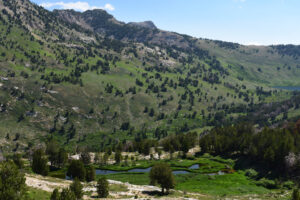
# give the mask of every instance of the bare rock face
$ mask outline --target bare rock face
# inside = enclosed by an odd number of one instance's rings
[[[81,13],[73,10],[54,10],[53,12],[59,17],[65,21],[71,23],[71,24],[75,24],[84,28],[85,29],[92,30],[92,27],[87,24],[81,16]]]
[[[140,27],[152,29],[157,29],[157,28],[153,22],[151,21],[147,21],[143,22],[131,22],[127,24],[130,25]]]
[[[104,36],[123,41],[131,41],[144,43],[145,42],[152,44],[159,45],[177,46],[179,48],[183,48],[185,49],[191,46],[192,37],[187,38],[187,37],[180,34],[171,32],[165,31],[158,29],[152,21],[138,22],[131,22],[127,24],[123,22],[117,20],[111,15],[104,10],[98,9],[93,10],[89,10],[84,12],[77,12],[73,10],[55,10],[54,13],[57,16],[63,21],[67,22],[71,24],[75,24],[83,28],[94,32],[100,34]]]

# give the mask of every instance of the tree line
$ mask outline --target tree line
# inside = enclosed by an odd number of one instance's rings
[[[299,155],[300,149],[300,121],[289,124],[282,128],[265,128],[257,133],[251,124],[238,124],[238,125],[222,127],[213,129],[209,134],[203,136],[200,140],[200,146],[203,153],[209,153],[215,155],[219,155],[230,156],[237,155],[246,157],[251,160],[256,162],[261,162],[270,169],[279,171],[281,176],[285,176],[289,172],[299,171],[298,167],[299,159],[293,159],[296,160],[292,163],[290,162],[292,155]]]

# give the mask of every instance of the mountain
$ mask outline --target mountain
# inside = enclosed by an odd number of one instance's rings
[[[284,114],[292,111],[294,116],[298,114],[297,101],[292,92],[281,92],[272,88],[274,86],[300,84],[299,46],[246,46],[228,42],[200,39],[158,29],[152,22],[134,23],[127,24],[119,21],[103,10],[94,10],[81,13],[71,10],[56,10],[51,12],[26,0],[0,0],[0,112],[0,132],[3,150],[13,149],[15,151],[26,148],[28,141],[43,141],[50,137],[54,137],[71,149],[81,146],[87,146],[92,149],[102,149],[107,145],[127,140],[146,138],[162,138],[171,133],[194,131],[201,133],[213,126],[233,123],[245,115],[259,113],[263,118],[259,124],[260,126],[276,124],[286,118]],[[280,110],[268,110],[275,100]]]
[[[173,55],[173,51],[180,51],[189,54],[194,54],[202,58],[207,55],[215,56],[219,59],[223,59],[227,64],[232,64],[236,72],[241,73],[240,69],[241,65],[244,76],[252,81],[256,81],[265,83],[269,85],[289,85],[300,84],[296,79],[299,74],[299,68],[298,59],[300,55],[300,50],[299,46],[290,45],[266,46],[245,46],[234,43],[193,38],[193,37],[176,33],[161,30],[156,28],[152,22],[134,23],[127,24],[117,21],[114,17],[103,10],[94,10],[81,13],[70,10],[58,10],[54,13],[64,21],[83,27],[110,38],[119,40],[125,42],[131,41],[140,43],[144,43],[164,48],[167,50],[169,55]],[[264,73],[260,73],[263,69]],[[290,80],[291,76],[293,80]]]
[[[185,39],[185,36],[175,33],[159,30],[155,26],[152,22],[132,23],[127,24],[123,22],[117,21],[113,16],[109,14],[105,11],[100,9],[93,10],[89,10],[82,13],[71,10],[55,10],[54,12],[61,20],[84,27],[94,32],[113,39],[124,41],[124,42],[131,41],[144,43],[145,42],[157,45],[166,45],[170,46],[175,45],[180,48],[190,48],[190,41]]]

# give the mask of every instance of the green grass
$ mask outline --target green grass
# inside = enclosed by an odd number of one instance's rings
[[[48,175],[48,176],[52,177],[57,178],[65,179],[67,170],[65,167],[64,169],[60,169],[55,171],[50,171]]]
[[[220,176],[211,176],[199,174],[179,175],[176,176],[176,183],[177,181],[176,189],[186,191],[192,192],[196,192],[220,196],[227,195],[232,195],[255,194],[261,194],[271,192],[267,189],[262,187],[257,186],[254,181],[248,179],[242,172],[238,172],[238,173],[222,175]]]
[[[114,174],[106,175],[107,179],[115,180],[123,182],[128,182],[132,184],[139,185],[149,185],[150,181],[149,178],[149,174],[145,173],[121,173],[117,174]]]
[[[175,175],[176,187],[175,189],[183,191],[191,192],[195,192],[212,195],[218,196],[231,195],[259,194],[263,194],[271,192],[271,191],[263,187],[256,185],[254,181],[245,176],[243,172],[237,172],[237,173],[218,176],[212,176],[195,173],[188,174],[182,175]],[[121,174],[115,174],[107,175],[108,179],[116,180],[124,182],[128,182],[132,184],[141,185],[149,185],[150,181],[149,174],[137,173],[126,174],[119,173]]]
[[[208,154],[194,160],[180,160],[164,161],[170,164],[173,170],[186,170],[193,173],[188,174],[174,175],[176,183],[176,187],[175,189],[188,192],[193,192],[215,196],[226,196],[241,195],[254,194],[261,195],[275,192],[273,191],[257,185],[257,181],[246,176],[244,171],[239,171],[223,175],[206,175],[210,173],[218,172],[227,168],[232,168],[235,164],[234,160],[228,159],[224,159],[220,157],[213,157]],[[150,181],[148,173],[120,173],[116,174],[105,175],[109,179],[125,182],[138,185],[148,185]],[[106,169],[120,171],[130,169],[134,167],[111,166],[107,166]],[[156,162],[150,161],[147,166],[144,161],[139,161],[139,165],[134,168],[145,168],[154,164]],[[188,167],[195,164],[200,164],[200,169],[194,170],[188,170]]]
[[[122,184],[113,184],[109,186],[109,191],[114,192],[125,192],[129,191],[127,186],[126,186]]]
[[[28,192],[27,193],[28,196],[30,200],[46,200],[50,199],[51,193],[41,190],[33,188],[29,188]]]

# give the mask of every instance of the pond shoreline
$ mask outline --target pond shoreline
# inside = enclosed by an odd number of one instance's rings
[[[272,88],[277,89],[291,91],[300,91],[300,86],[272,86]]]
[[[99,168],[96,169],[96,175],[102,175],[119,174],[123,174],[140,173],[148,173],[151,171],[152,167],[153,166],[145,168],[139,167],[137,165],[137,167],[126,170],[115,170]],[[185,168],[181,167],[182,168],[176,168],[172,170],[172,173],[175,175],[184,174],[197,173],[201,173],[197,171],[200,167],[200,164],[194,164],[190,166]],[[210,176],[217,175],[224,175],[226,174],[225,170],[221,170],[213,173],[202,173]]]

